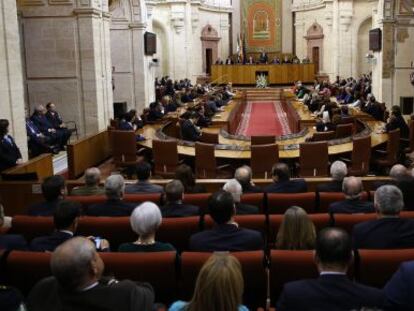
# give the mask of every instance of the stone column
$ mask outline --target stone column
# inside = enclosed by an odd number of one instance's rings
[[[24,160],[27,160],[27,139],[25,126],[24,95],[23,84],[22,65],[19,30],[17,18],[16,0],[1,0],[0,3],[0,99],[0,118],[8,119],[10,123],[10,134],[15,137],[16,142],[20,149]]]

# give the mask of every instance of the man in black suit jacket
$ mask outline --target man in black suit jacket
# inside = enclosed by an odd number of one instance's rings
[[[149,180],[151,175],[151,165],[145,161],[141,161],[136,165],[136,169],[137,181],[135,184],[128,184],[125,188],[125,193],[129,194],[148,193],[163,193],[164,191],[163,187],[159,185],[152,184]]]
[[[245,193],[260,193],[264,191],[259,187],[254,184],[252,180],[252,172],[250,167],[246,165],[244,165],[236,169],[234,177],[240,184],[242,187],[242,192]]]
[[[307,186],[305,180],[303,179],[290,180],[290,175],[289,168],[285,163],[281,163],[281,162],[274,165],[272,169],[272,174],[274,183],[269,185],[264,188],[264,192],[271,193],[298,193],[307,192]]]
[[[383,185],[375,191],[374,204],[378,215],[378,219],[361,223],[354,226],[353,231],[353,240],[354,248],[359,249],[387,249],[410,248],[414,247],[414,219],[403,219],[399,217],[400,211],[404,208],[402,193],[396,186],[390,185]]]
[[[209,214],[213,218],[215,225],[213,229],[197,233],[191,236],[189,246],[190,250],[203,252],[224,251],[239,251],[258,250],[263,249],[263,240],[261,235],[259,232],[252,230],[240,228],[233,218],[235,214],[235,207],[233,198],[231,194],[224,191],[220,191],[215,193],[210,197],[208,205]]]
[[[316,188],[316,192],[341,192],[342,190],[342,184],[343,180],[347,174],[347,167],[345,163],[341,161],[337,161],[333,162],[330,168],[330,173],[332,178],[332,182],[322,184],[318,184]]]
[[[62,139],[62,145],[66,145],[71,135],[71,131],[69,130],[59,114],[56,110],[55,104],[51,102],[49,102],[46,106],[47,111],[45,115],[46,115],[46,117],[59,134],[61,135]]]
[[[180,180],[173,180],[167,184],[165,188],[165,192],[166,204],[161,207],[160,209],[163,217],[179,217],[196,216],[200,215],[200,211],[199,207],[192,205],[183,203],[183,199],[184,187]]]
[[[362,182],[360,178],[351,176],[344,178],[343,183],[343,192],[345,195],[345,200],[337,202],[331,203],[329,207],[329,213],[331,214],[340,213],[344,214],[363,213],[368,213],[375,212],[374,205],[371,201],[361,201],[361,195],[363,191],[363,187]]]
[[[65,179],[60,175],[56,175],[45,178],[41,186],[42,194],[45,199],[45,201],[38,203],[36,203],[29,207],[28,211],[28,215],[35,216],[52,216],[58,204],[63,198],[66,192]]]
[[[197,113],[192,112],[194,113],[186,113],[183,115],[184,121],[182,121],[181,126],[181,135],[183,140],[192,141],[198,141],[201,135],[201,132],[197,126],[195,125],[197,122],[198,117]]]
[[[414,261],[409,261],[401,264],[399,269],[388,282],[384,288],[385,295],[386,299],[386,310],[403,311],[414,310]]]
[[[78,202],[68,201],[61,201],[58,205],[53,215],[55,230],[51,235],[38,237],[33,239],[30,244],[30,249],[33,251],[43,252],[46,251],[52,252],[61,244],[67,240],[72,238],[76,232],[78,224],[78,219],[80,215],[80,211],[81,207]]]
[[[19,164],[23,163],[21,153],[13,138],[9,134],[8,136],[9,130],[9,121],[6,119],[0,119],[0,172],[4,170]]]
[[[50,138],[51,141],[55,144],[59,146],[62,150],[66,143],[65,138],[62,133],[62,132],[56,130],[46,116],[46,110],[42,105],[38,105],[35,109],[34,113],[32,114],[31,119],[36,126],[40,131],[42,134]]]
[[[107,198],[107,202],[99,203],[89,206],[86,211],[86,214],[90,216],[130,216],[132,212],[138,204],[129,203],[122,201],[123,197],[125,188],[124,179],[121,175],[111,175],[106,179],[105,184],[105,193]]]
[[[349,266],[353,259],[351,239],[344,230],[337,228],[326,228],[319,233],[316,242],[315,262],[320,273],[319,278],[292,282],[285,284],[283,291],[278,300],[276,308],[279,311],[334,310],[348,311],[351,310],[360,310],[364,307],[371,308],[381,308],[384,304],[383,292],[381,290],[356,283],[349,280],[346,274]]]
[[[110,279],[102,277],[104,270],[104,265],[100,256],[96,251],[94,244],[87,238],[76,237],[65,242],[54,251],[51,258],[51,269],[53,276],[41,280],[30,292],[27,303],[29,310],[34,311],[46,310],[51,311],[65,310],[69,311],[104,310],[112,311],[123,310],[134,310],[151,311],[154,300],[154,294],[150,285],[146,284],[138,284],[128,280],[118,281],[113,278]]]
[[[234,203],[235,201],[236,210],[236,214],[239,215],[254,214],[258,214],[260,209],[256,206],[244,203],[241,202],[242,188],[242,187],[239,182],[235,179],[231,179],[223,186],[223,190],[230,193],[233,197]]]

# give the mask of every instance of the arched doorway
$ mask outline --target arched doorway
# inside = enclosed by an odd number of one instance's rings
[[[210,76],[211,73],[211,65],[215,63],[217,59],[218,53],[218,42],[222,38],[218,37],[218,32],[210,25],[206,25],[202,30],[201,34],[202,50],[202,57],[203,61],[202,64],[203,68],[203,72]]]
[[[304,37],[307,41],[307,56],[315,65],[315,73],[319,73],[323,68],[323,37],[324,39],[323,28],[319,24],[315,22],[307,31],[307,35]]]
[[[358,62],[357,73],[358,75],[370,72],[371,68],[370,64],[366,61],[365,55],[369,52],[369,32],[372,27],[372,17],[370,17],[363,22],[362,22],[358,30],[357,48]]]

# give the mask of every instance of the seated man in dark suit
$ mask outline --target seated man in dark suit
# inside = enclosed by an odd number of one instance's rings
[[[133,122],[133,116],[129,113],[128,112],[120,122],[119,125],[119,130],[126,131],[134,131],[135,133],[136,127],[132,122]],[[145,140],[145,137],[142,135],[138,134],[137,136],[136,134],[136,141],[141,141]]]
[[[81,206],[80,203],[71,201],[61,201],[58,205],[54,213],[53,218],[55,230],[51,235],[39,237],[33,239],[30,244],[30,250],[35,251],[41,252],[48,251],[53,252],[58,246],[67,240],[72,238],[76,232],[80,215]]]
[[[183,120],[180,127],[181,131],[181,135],[183,140],[192,141],[197,141],[201,137],[201,133],[200,129],[196,126],[198,118],[198,114],[194,112],[190,113],[191,112],[188,112],[183,115]]]
[[[86,211],[86,214],[90,216],[130,216],[132,212],[136,206],[136,204],[124,202],[123,197],[125,188],[124,179],[121,175],[111,175],[106,179],[105,186],[105,192],[107,199],[107,201],[103,203],[99,203],[89,206]]]
[[[149,112],[147,118],[148,121],[155,121],[159,120],[163,118],[164,114],[162,111],[162,108],[160,104],[156,102],[151,102],[149,108]]]
[[[183,203],[184,185],[178,180],[173,180],[166,185],[165,190],[165,194],[166,204],[161,207],[160,209],[163,217],[179,217],[196,216],[200,215],[199,207],[192,205]]]
[[[343,192],[345,196],[345,200],[337,202],[331,203],[329,207],[329,213],[331,214],[340,213],[344,214],[361,213],[368,213],[375,212],[374,206],[372,202],[368,201],[361,201],[361,195],[363,191],[363,187],[361,179],[357,177],[345,177],[343,181]]]
[[[400,265],[399,269],[388,282],[384,288],[385,297],[386,301],[386,310],[401,311],[406,311],[414,309],[414,261],[408,261],[410,262],[405,262]]]
[[[44,135],[30,119],[26,119],[26,130],[28,138],[28,146],[31,156],[34,157],[39,155],[43,153],[49,153],[51,152],[55,154],[59,153],[59,147],[54,145],[56,142],[55,140],[49,137]]]
[[[36,203],[29,207],[28,211],[28,215],[35,216],[52,216],[59,202],[64,198],[66,191],[66,187],[64,178],[60,175],[54,175],[44,179],[41,186],[42,194],[45,199],[45,202]]]
[[[40,131],[42,134],[50,138],[51,142],[52,140],[54,145],[55,143],[60,149],[64,149],[66,142],[61,132],[58,132],[53,126],[47,118],[45,114],[46,110],[42,105],[38,105],[35,109],[34,113],[32,114],[31,119],[36,126]]]
[[[347,167],[345,163],[341,161],[337,161],[333,162],[330,168],[330,173],[332,178],[332,182],[322,184],[318,184],[316,190],[318,192],[342,192],[342,185],[344,177],[348,174],[347,169]]]
[[[100,185],[101,173],[99,169],[95,167],[91,167],[86,170],[85,173],[84,177],[85,181],[85,185],[83,186],[74,187],[71,192],[71,195],[76,196],[102,195],[105,193],[105,189],[101,186]]]
[[[50,102],[46,105],[47,112],[45,113],[46,117],[52,125],[56,130],[56,131],[60,133],[62,137],[62,141],[63,145],[66,145],[72,133],[68,129],[66,125],[59,114],[56,110],[54,103]]]
[[[414,210],[414,179],[407,168],[403,165],[399,164],[395,164],[390,170],[389,176],[393,179],[386,184],[391,184],[397,186],[401,191],[403,195],[404,205],[404,210]]]
[[[242,192],[245,193],[258,193],[263,192],[261,188],[255,185],[252,180],[252,172],[250,167],[246,165],[245,165],[236,169],[234,177],[240,184],[242,187]]]
[[[290,180],[290,176],[289,167],[284,163],[280,163],[275,164],[272,168],[272,174],[274,183],[269,185],[264,188],[264,192],[271,193],[298,193],[307,192],[307,186],[305,180],[303,179]]]
[[[112,311],[125,310],[133,310],[152,311],[154,296],[151,286],[146,284],[138,284],[129,280],[117,281],[116,279],[103,277],[104,269],[104,264],[93,243],[86,238],[76,237],[65,242],[54,251],[51,257],[51,269],[53,276],[44,279],[37,283],[31,291],[28,298],[28,309],[32,311],[52,311],[65,310],[69,311],[104,310]]]
[[[374,202],[375,208],[377,212],[378,219],[365,222],[358,224],[353,227],[353,238],[354,248],[359,249],[387,249],[410,248],[414,247],[414,219],[402,219],[399,215],[404,206],[402,194],[400,190],[395,186],[391,185],[384,185],[377,189],[375,193]]]
[[[263,249],[263,240],[261,234],[257,231],[240,228],[233,218],[235,214],[235,207],[233,198],[231,194],[224,191],[220,191],[213,194],[210,198],[208,204],[208,211],[215,224],[213,229],[197,233],[191,236],[189,246],[190,250],[195,251],[207,252],[220,251],[239,251],[258,250]]]
[[[125,189],[125,193],[129,194],[148,193],[163,193],[164,191],[163,187],[158,185],[153,184],[148,181],[151,175],[151,166],[148,162],[142,161],[137,164],[136,168],[137,182],[134,184],[128,184]]]
[[[6,119],[0,119],[0,172],[6,169],[10,168],[19,164],[23,163],[22,156],[20,150],[16,144],[12,136],[9,135],[9,121]]]
[[[364,308],[379,308],[383,307],[384,301],[383,293],[381,290],[356,283],[349,280],[346,274],[349,266],[353,260],[351,239],[344,230],[337,228],[324,228],[317,236],[314,259],[320,273],[319,278],[290,282],[285,284],[276,306],[277,311],[335,310],[338,311],[361,310]]]
[[[236,210],[236,214],[239,215],[258,214],[260,209],[256,206],[244,203],[241,202],[242,188],[242,187],[239,182],[235,179],[232,179],[227,182],[223,185],[223,190],[231,194],[232,194],[234,202],[235,202]]]

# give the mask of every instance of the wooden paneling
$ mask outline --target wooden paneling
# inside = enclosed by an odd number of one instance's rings
[[[16,174],[33,173],[37,173],[38,178],[41,179],[53,175],[53,159],[52,154],[43,154],[28,161],[22,164],[8,169],[2,172],[4,174]]]
[[[82,175],[87,168],[98,165],[111,156],[109,131],[105,130],[98,133],[72,143],[67,146],[68,166],[69,179],[75,179]]]
[[[226,83],[231,82],[236,85],[249,85],[256,84],[256,71],[268,71],[268,79],[270,84],[289,84],[295,81],[300,80],[304,82],[312,83],[315,77],[314,72],[314,64],[282,64],[280,65],[212,65],[212,77],[211,79],[217,83]]]

